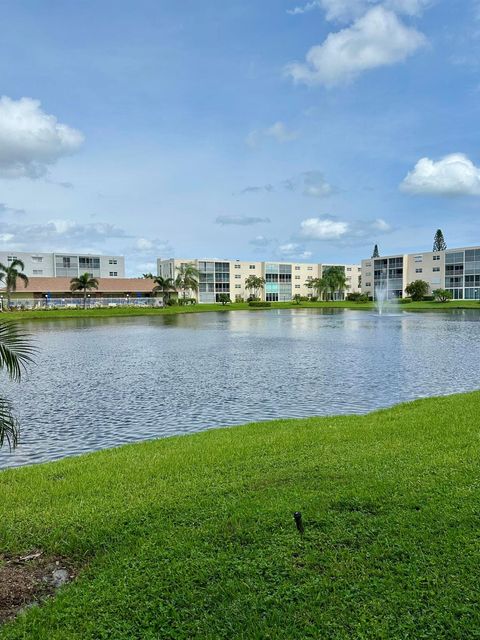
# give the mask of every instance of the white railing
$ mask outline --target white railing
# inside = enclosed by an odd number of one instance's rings
[[[25,309],[66,309],[83,308],[84,303],[83,298],[52,298],[41,299],[21,299],[17,298],[11,300],[11,307]],[[86,308],[102,308],[123,307],[127,306],[132,307],[162,307],[163,305],[161,298],[144,298],[124,297],[112,298],[87,298],[86,303]],[[6,309],[7,303],[5,298],[0,301],[0,306]]]

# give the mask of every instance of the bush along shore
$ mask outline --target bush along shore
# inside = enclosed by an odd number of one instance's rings
[[[375,310],[375,303],[362,301],[320,302],[291,301],[276,303],[265,302],[218,304],[199,304],[159,307],[121,306],[117,307],[99,308],[92,307],[84,309],[61,309],[51,308],[28,310],[19,310],[5,311],[0,314],[0,319],[25,320],[58,319],[92,317],[103,318],[112,317],[158,315],[171,315],[210,312],[215,311],[226,312],[239,310],[280,309],[326,309]],[[409,298],[399,302],[399,306],[393,304],[390,308],[405,311],[423,311],[480,310],[480,305],[478,301],[452,301],[442,302],[427,300],[429,301],[412,302]]]
[[[480,615],[477,568],[480,562],[478,535],[480,448],[478,442],[479,391],[471,394],[421,400],[366,415],[273,421],[148,442],[0,473],[0,537],[4,568],[12,557],[23,558],[35,555],[56,561],[69,579],[52,595],[40,593],[37,602],[0,627],[0,639],[58,640],[249,639],[402,639],[478,638]],[[36,557],[23,562],[35,569]]]

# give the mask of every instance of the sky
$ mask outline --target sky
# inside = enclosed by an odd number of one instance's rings
[[[370,256],[376,242],[382,254],[431,250],[435,229],[442,228],[449,247],[480,244],[479,212],[480,194],[480,2],[474,0],[177,0],[5,0],[0,3],[0,19],[3,26],[0,47],[0,251],[76,251],[126,255],[128,276],[155,270],[156,257],[215,257],[232,259],[354,263]]]

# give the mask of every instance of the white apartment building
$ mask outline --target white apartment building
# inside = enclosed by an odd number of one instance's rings
[[[341,265],[310,263],[244,261],[223,259],[187,259],[177,258],[163,259],[159,258],[157,262],[157,272],[159,276],[173,278],[177,276],[177,268],[184,264],[192,263],[200,271],[199,290],[195,295],[199,303],[210,303],[218,301],[218,296],[223,293],[229,294],[231,301],[248,298],[253,292],[245,288],[245,283],[248,277],[252,275],[264,278],[266,282],[264,289],[258,291],[258,295],[264,300],[273,302],[280,301],[289,301],[297,294],[303,297],[311,297],[315,295],[306,283],[309,280],[321,277],[324,269],[330,266],[340,266],[344,268],[348,284],[348,292],[360,292],[360,265]],[[343,299],[345,292],[337,294],[338,299]]]
[[[25,266],[24,271],[29,278],[38,277],[75,277],[88,272],[92,277],[109,278],[125,278],[125,261],[123,256],[110,256],[82,254],[25,252],[12,251],[10,252],[0,252],[0,263],[7,266],[17,259],[21,260]]]
[[[375,289],[385,289],[389,298],[405,297],[405,289],[408,284],[416,280],[423,280],[429,283],[430,293],[436,289],[445,289],[450,291],[454,299],[464,299],[471,300],[480,299],[480,246],[453,249],[437,252],[422,252],[406,254],[400,254],[362,260],[362,292],[374,298]]]

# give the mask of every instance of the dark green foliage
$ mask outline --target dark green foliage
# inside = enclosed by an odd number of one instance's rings
[[[347,301],[361,303],[365,303],[369,302],[369,297],[365,294],[358,292],[347,293],[346,299]]]
[[[452,292],[445,289],[437,289],[432,292],[435,300],[437,300],[440,302],[444,303],[449,302],[452,298]]]
[[[230,296],[226,293],[222,293],[218,295],[218,302],[219,302],[223,305],[225,305],[231,303],[231,301]]]
[[[411,304],[412,302],[412,298],[410,297],[406,297],[398,299],[398,303],[401,304]]]
[[[268,308],[272,306],[270,302],[254,300],[255,301],[251,301],[248,303],[250,307],[257,308]]]
[[[446,250],[447,246],[441,229],[438,229],[435,234],[434,238],[433,249],[434,252],[438,252]]]
[[[411,297],[413,301],[421,301],[428,293],[429,289],[429,285],[426,281],[420,280],[416,280],[408,284],[404,291]]]
[[[372,258],[376,258],[380,257],[378,246],[379,245],[375,244],[372,256]]]

